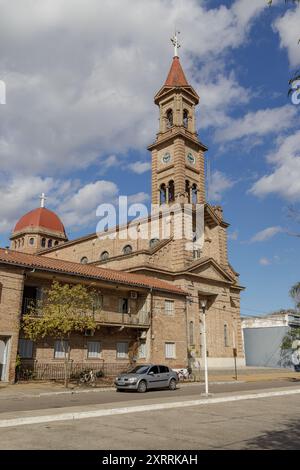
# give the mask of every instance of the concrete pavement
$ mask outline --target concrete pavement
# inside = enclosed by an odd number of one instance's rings
[[[108,416],[103,415],[90,419],[87,414],[85,419],[54,422],[0,428],[0,449],[148,449],[295,449],[299,448],[300,416],[300,388],[287,388],[258,392],[250,397],[248,392],[220,394],[196,405],[186,396],[182,401],[184,406],[176,405],[176,398],[151,398],[151,403],[146,399],[139,401],[138,406],[146,408],[137,412],[132,402],[120,404],[112,408],[131,408],[131,412],[111,414],[111,404],[84,407],[79,407],[78,412],[98,410],[107,411]],[[156,405],[168,405],[169,409],[152,408]],[[73,407],[71,410],[61,409],[59,413],[76,412]],[[45,410],[40,410],[34,415],[45,416]],[[13,417],[2,413],[0,419]],[[32,412],[22,412],[23,418],[27,413],[32,417]],[[57,410],[52,410],[54,416]]]

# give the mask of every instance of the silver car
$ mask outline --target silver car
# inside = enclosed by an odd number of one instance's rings
[[[125,390],[136,390],[141,393],[143,393],[150,389],[163,388],[167,388],[175,391],[178,380],[177,373],[167,366],[161,365],[147,364],[149,365],[143,365],[137,366],[127,373],[120,374],[115,381],[115,385],[118,391]]]

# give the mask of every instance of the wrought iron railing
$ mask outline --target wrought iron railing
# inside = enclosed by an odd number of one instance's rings
[[[64,380],[65,376],[65,361],[57,362],[49,362],[45,363],[33,360],[23,360],[21,364],[19,375],[19,380]],[[128,363],[105,363],[104,360],[97,362],[78,362],[68,361],[67,366],[67,375],[69,379],[78,379],[81,372],[85,370],[93,370],[95,374],[101,377],[114,377],[123,372],[127,372],[132,366]]]
[[[95,314],[94,318],[96,322],[108,324],[112,324],[134,326],[150,326],[150,316],[148,312],[141,311],[136,313],[121,313],[113,311],[102,311]]]
[[[94,318],[97,323],[100,323],[112,325],[116,324],[116,325],[141,326],[150,326],[150,314],[147,312],[142,310],[135,313],[121,313],[114,311],[109,311],[103,310],[94,314]],[[31,309],[34,309],[36,315],[42,314],[42,309],[37,307],[39,307],[38,300],[33,298],[28,298],[24,297],[23,302],[22,313],[25,314],[30,313]]]

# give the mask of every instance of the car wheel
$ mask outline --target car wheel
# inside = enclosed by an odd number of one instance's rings
[[[123,392],[125,390],[117,388],[116,391],[119,392]]]
[[[145,381],[143,380],[139,382],[137,389],[139,393],[145,393],[147,390],[147,385]]]
[[[176,383],[175,379],[171,379],[169,383],[169,390],[173,390],[172,391],[176,389]]]

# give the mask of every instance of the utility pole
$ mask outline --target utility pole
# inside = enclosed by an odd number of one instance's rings
[[[205,381],[205,396],[208,396],[208,374],[207,355],[206,335],[206,312],[207,300],[205,299],[201,300],[200,304],[201,306],[203,317],[202,323],[203,327],[203,342],[204,356],[203,354],[204,359],[204,363]]]

